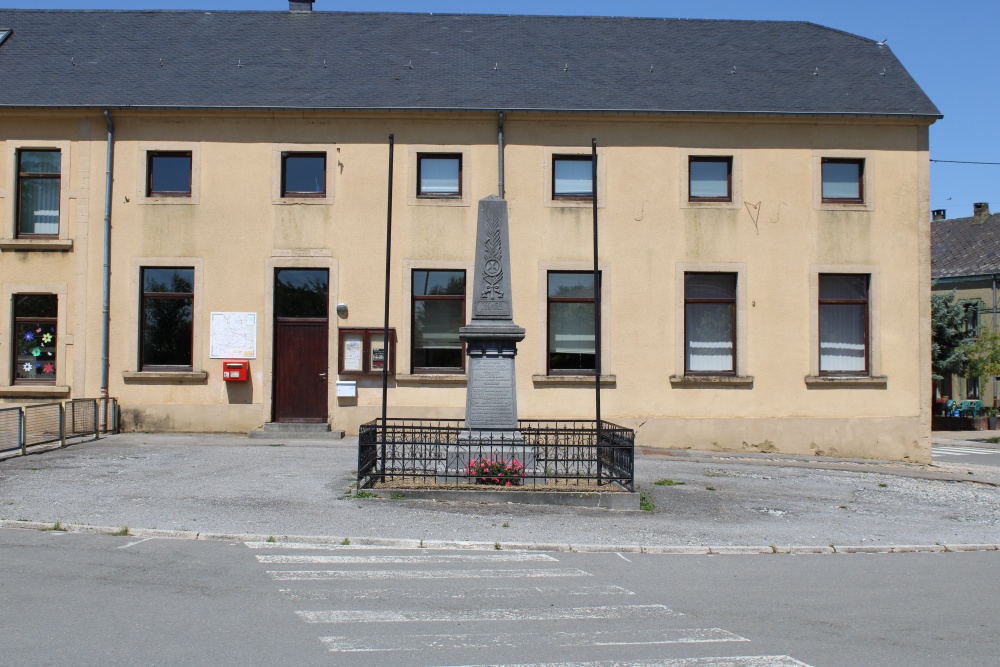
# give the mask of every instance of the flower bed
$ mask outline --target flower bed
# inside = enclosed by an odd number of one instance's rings
[[[501,486],[515,486],[520,485],[526,475],[525,466],[516,459],[505,460],[501,458],[484,458],[472,459],[464,472],[471,477],[475,477],[477,484]]]

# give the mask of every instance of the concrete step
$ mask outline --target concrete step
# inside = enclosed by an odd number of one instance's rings
[[[271,440],[290,439],[305,439],[338,440],[344,438],[344,430],[332,430],[330,423],[265,423],[262,428],[254,430],[248,433],[248,437],[255,439],[267,439]]]

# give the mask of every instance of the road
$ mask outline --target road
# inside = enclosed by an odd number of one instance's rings
[[[932,447],[932,458],[934,462],[940,462],[964,464],[974,464],[996,466],[1000,466],[1000,449],[995,446],[981,446],[975,441],[954,441],[955,444],[943,444],[935,443]]]
[[[1000,632],[995,606],[1000,592],[1000,552],[857,555],[703,556],[363,548],[306,544],[151,539],[0,529],[0,586],[5,601],[0,626],[5,645],[0,665],[362,665],[369,667],[496,665],[691,667],[718,665],[739,667],[995,665],[995,638]]]

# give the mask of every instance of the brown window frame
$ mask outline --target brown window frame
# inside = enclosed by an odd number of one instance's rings
[[[43,239],[58,238],[59,232],[51,234],[26,233],[21,231],[21,225],[20,216],[22,208],[22,182],[24,178],[41,179],[51,179],[60,181],[60,212],[57,224],[61,227],[62,212],[61,207],[62,202],[61,187],[62,169],[61,150],[45,148],[22,148],[17,150],[17,198],[14,218],[15,238],[24,238]],[[60,154],[60,173],[40,173],[23,171],[21,167],[21,155],[27,152],[51,152]]]
[[[835,377],[841,376],[854,377],[861,377],[870,376],[870,356],[871,352],[870,335],[870,298],[871,278],[870,274],[854,273],[823,273],[818,275],[818,293],[822,294],[822,279],[827,276],[849,276],[854,277],[861,276],[865,277],[865,299],[824,299],[818,296],[817,326],[817,356],[819,375]],[[865,348],[864,353],[864,371],[838,371],[822,370],[822,320],[821,313],[823,305],[864,305],[864,322],[863,327]]]
[[[193,151],[147,151],[146,156],[147,161],[146,168],[146,197],[169,197],[188,198],[192,197],[193,191],[193,173],[194,164]],[[188,178],[188,187],[186,191],[157,191],[153,189],[153,163],[155,157],[187,157],[189,161]]]
[[[56,299],[57,314],[59,295],[47,293],[17,293],[12,295],[12,315],[11,320],[12,324],[11,335],[12,339],[11,362],[11,385],[55,385],[56,381],[54,370],[52,379],[37,379],[17,378],[17,367],[20,362],[18,358],[18,346],[16,340],[18,333],[18,324],[25,321],[49,324],[55,329],[56,333],[53,338],[53,343],[57,343],[59,334],[58,329],[58,317],[42,317],[18,316],[16,303],[19,297],[30,296],[50,296]],[[57,350],[53,358],[55,364],[61,363]],[[58,371],[58,364],[54,368]]]
[[[863,158],[822,158],[821,163],[820,186],[821,203],[833,203],[864,204],[866,195],[865,190],[865,164],[866,160]],[[823,196],[824,181],[823,174],[823,167],[827,164],[853,164],[858,166],[858,189],[859,197],[855,198],[851,197],[846,197],[840,198]]]
[[[593,303],[596,309],[596,292],[602,285],[603,271],[598,271],[598,281],[594,288],[594,295],[590,297],[553,297],[549,295],[549,277],[553,274],[572,274],[593,275],[593,271],[583,270],[578,271],[570,270],[551,270],[546,272],[546,374],[551,376],[572,375],[596,375],[596,369],[553,369],[551,362],[552,357],[551,344],[551,325],[552,319],[551,308],[553,303]]]
[[[325,198],[327,195],[327,176],[328,157],[326,151],[282,151],[280,167],[281,171],[280,176],[280,190],[282,198]],[[323,188],[321,192],[304,192],[287,190],[286,183],[286,162],[289,157],[323,157]]]
[[[689,271],[684,273],[685,282],[684,287],[684,338],[683,342],[684,376],[736,376],[738,372],[738,338],[737,321],[739,278],[739,274],[735,272],[717,271]],[[691,371],[688,367],[688,304],[731,304],[732,360],[732,370]],[[732,298],[689,298],[687,294],[686,277],[689,275],[730,275],[734,277],[734,294]]]
[[[194,288],[194,276],[196,268],[192,266],[144,266],[140,268],[139,333],[139,355],[137,367],[139,371],[160,372],[189,372],[193,370],[194,354],[194,301],[195,297]],[[149,298],[156,299],[190,299],[192,310],[191,320],[192,326],[189,354],[192,364],[182,365],[144,364],[145,354],[146,303]],[[181,269],[192,271],[192,292],[145,292],[145,271],[148,269],[158,270],[171,269],[177,270]]]
[[[463,177],[463,157],[462,153],[446,153],[418,152],[416,158],[417,165],[416,172],[416,196],[420,199],[462,199],[463,195],[463,189],[462,185]],[[458,193],[428,192],[424,192],[421,185],[422,181],[422,162],[424,158],[454,159],[458,159]]]
[[[732,156],[711,156],[694,155],[689,156],[688,167],[688,202],[733,202],[733,185],[732,180],[733,164],[733,160]],[[723,197],[712,197],[696,196],[692,194],[691,165],[696,162],[726,163],[727,167],[727,195]]]
[[[593,158],[591,154],[582,155],[580,154],[553,154],[551,168],[551,198],[555,201],[593,201],[597,185],[593,176],[593,167],[591,167],[591,175],[592,187],[591,194],[587,195],[573,194],[560,194],[556,192],[556,161],[573,161],[593,163]]]
[[[416,290],[412,288],[412,275],[418,271],[432,272],[436,271],[449,272],[462,272],[465,281],[464,288],[468,288],[468,275],[464,269],[428,269],[416,268],[411,270],[410,346],[411,374],[463,374],[466,370],[466,344],[464,339],[461,343],[461,365],[457,367],[430,367],[416,366],[414,362],[415,356],[414,352],[416,324],[416,305],[417,301],[449,300],[462,302],[462,314],[461,321],[466,323],[467,307],[465,291],[460,295],[418,295]]]
[[[383,335],[385,330],[381,327],[375,328],[338,328],[338,375],[355,376],[382,375],[382,369],[372,369],[370,365],[372,345],[372,336]],[[348,335],[360,335],[363,341],[362,348],[362,370],[346,370],[344,366],[345,358],[345,340]],[[388,375],[396,375],[396,328],[389,328],[388,357]]]

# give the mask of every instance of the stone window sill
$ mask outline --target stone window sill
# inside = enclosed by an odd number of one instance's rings
[[[542,375],[538,374],[532,376],[532,380],[535,384],[546,385],[564,386],[571,385],[594,385],[594,375]],[[601,376],[600,382],[601,386],[616,386],[616,375],[612,374],[605,374]]]
[[[66,252],[72,250],[73,246],[73,241],[69,239],[3,239],[0,243],[0,251],[45,251]]]
[[[68,396],[71,390],[69,386],[49,385],[13,385],[0,388],[0,397],[63,397]]]
[[[826,387],[828,386],[853,387],[886,388],[888,380],[887,376],[805,376],[805,383],[807,387]]]
[[[682,376],[674,375],[669,378],[671,385],[678,386],[729,386],[748,387],[752,388],[754,381],[754,376],[712,375],[702,375]]]
[[[123,379],[126,383],[170,383],[193,384],[204,383],[207,381],[208,373],[204,371],[193,372],[191,371],[180,371],[176,372],[166,371],[123,371],[122,375]]]
[[[422,374],[403,374],[395,376],[396,384],[401,385],[445,384],[467,384],[467,374],[429,373]]]

